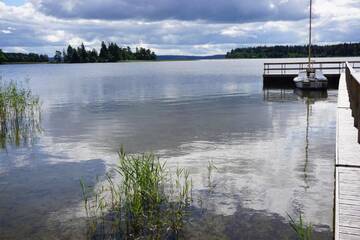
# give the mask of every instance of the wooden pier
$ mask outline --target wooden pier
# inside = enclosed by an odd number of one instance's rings
[[[356,73],[351,63],[345,63],[345,72],[341,74],[339,84],[338,96],[337,115],[336,153],[335,178],[335,226],[334,230],[335,234],[335,240],[351,240],[360,239],[360,143],[360,79],[360,73]]]
[[[293,80],[297,75],[300,70],[305,70],[309,64],[306,62],[279,62],[277,63],[264,63],[263,82],[264,88],[281,87],[294,88]],[[315,69],[319,69],[323,71],[324,75],[328,78],[329,88],[332,89],[337,89],[339,84],[339,80],[341,73],[346,69],[346,63],[343,61],[322,61],[320,62],[312,62],[312,67]],[[351,61],[347,63],[354,69],[360,69],[360,61]]]

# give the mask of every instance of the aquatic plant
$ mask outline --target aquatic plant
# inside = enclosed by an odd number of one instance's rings
[[[176,172],[176,177],[173,179],[166,168],[166,164],[159,161],[158,157],[151,153],[137,154],[127,154],[122,147],[119,152],[119,162],[112,172],[107,174],[104,183],[99,183],[96,188],[86,185],[82,179],[80,183],[83,195],[84,206],[87,216],[89,227],[89,237],[95,239],[104,239],[108,238],[115,239],[157,239],[172,238],[177,236],[181,230],[186,216],[187,210],[191,203],[191,182],[189,178],[189,172],[184,169],[178,168]]]
[[[290,218],[290,223],[289,223],[291,227],[295,232],[299,240],[310,240],[312,239],[313,227],[311,224],[308,224],[304,222],[301,214],[300,213],[299,220],[297,221],[288,214],[289,220]]]
[[[17,146],[28,143],[30,141],[35,137],[36,133],[40,132],[40,122],[41,118],[40,113],[40,108],[39,97],[33,95],[31,90],[13,81],[8,82],[4,81],[0,77],[0,148],[6,148],[8,143],[14,144]]]
[[[208,172],[208,185],[209,193],[212,193],[214,190],[216,186],[213,182],[212,175],[214,170],[217,170],[217,168],[214,163],[213,161],[209,161],[208,164],[207,168]]]

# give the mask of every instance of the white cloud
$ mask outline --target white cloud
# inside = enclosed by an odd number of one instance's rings
[[[4,34],[0,39],[0,46],[4,49],[11,49],[20,48],[27,51],[45,52],[52,55],[56,49],[62,49],[68,44],[78,45],[82,42],[90,48],[94,47],[98,48],[102,40],[109,41],[115,41],[119,44],[133,46],[140,45],[150,47],[159,54],[213,54],[224,53],[234,47],[240,46],[284,44],[305,44],[307,40],[307,19],[292,21],[278,21],[268,20],[264,22],[231,23],[208,21],[191,21],[168,19],[156,21],[148,21],[137,19],[115,20],[82,18],[68,19],[47,15],[39,11],[37,7],[41,0],[33,0],[20,6],[10,6],[0,1],[0,34]],[[353,0],[315,0],[314,5],[315,18],[314,23],[314,29],[315,43],[329,43],[346,41],[350,42],[360,41],[360,4]],[[71,11],[78,1],[65,1],[63,7]],[[289,2],[285,0],[278,0],[276,7]]]
[[[232,26],[227,28],[226,28],[221,31],[221,34],[227,36],[233,37],[237,37],[248,36],[248,34],[245,29],[235,26]]]
[[[44,36],[45,40],[46,40],[53,43],[55,42],[59,42],[65,40],[66,35],[65,31],[59,30],[55,31],[54,33],[50,34]]]
[[[11,52],[26,53],[30,52],[28,51],[24,48],[20,47],[7,47],[3,49],[6,50],[4,51]]]

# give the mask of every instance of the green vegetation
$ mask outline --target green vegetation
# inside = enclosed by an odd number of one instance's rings
[[[62,62],[67,63],[77,63],[100,62],[113,62],[135,60],[156,60],[156,54],[149,49],[141,48],[136,48],[136,52],[132,52],[130,47],[121,48],[115,43],[110,42],[107,46],[104,41],[102,42],[99,54],[95,49],[90,50],[86,50],[86,49],[83,43],[79,47],[75,48],[70,45],[67,47],[66,52],[64,49],[62,52],[56,51],[53,62],[60,63]]]
[[[21,86],[15,82],[5,82],[0,80],[0,148],[6,148],[8,143],[18,146],[28,143],[40,130],[40,109],[39,98],[33,95],[30,90]]]
[[[3,53],[1,49],[0,50],[0,64],[6,62],[7,60],[6,55]]]
[[[311,224],[308,224],[304,223],[301,213],[298,221],[297,221],[293,219],[289,214],[290,224],[291,228],[295,231],[299,240],[311,240],[312,238],[313,228]]]
[[[106,62],[131,61],[152,61],[157,59],[156,54],[149,49],[146,49],[141,47],[135,49],[135,52],[132,51],[130,47],[120,47],[115,43],[109,42],[111,43],[106,44],[102,41],[100,52],[95,49],[90,50],[86,50],[86,49],[83,43],[79,47],[75,48],[69,45],[66,50],[60,51],[56,51],[53,59],[49,60],[49,57],[46,55],[31,53],[27,54],[23,53],[4,53],[0,48],[0,64],[5,63],[39,63],[43,62],[64,63],[83,63]]]
[[[84,201],[84,205],[88,219],[90,238],[119,239],[164,239],[177,237],[182,229],[187,210],[190,205],[192,200],[191,195],[192,187],[189,178],[189,173],[183,169],[177,169],[174,181],[166,168],[165,164],[160,163],[159,159],[153,154],[127,154],[122,147],[119,153],[119,161],[112,174],[108,173],[105,183],[98,182],[98,186],[96,188],[86,185],[82,180],[81,183]]]
[[[304,57],[308,56],[308,46],[276,46],[270,47],[262,46],[260,47],[238,48],[232,50],[226,54],[225,58],[285,58]],[[360,43],[343,43],[345,44],[329,45],[320,46],[316,45],[312,46],[312,55],[315,57],[343,57],[360,56]]]
[[[4,53],[0,48],[0,64],[3,63],[27,63],[44,62],[48,62],[49,60],[48,56],[46,55],[31,53],[27,54],[23,53]]]
[[[87,220],[88,239],[185,239],[194,232],[199,231],[203,233],[220,234],[206,228],[217,228],[218,226],[207,225],[213,221],[217,216],[203,210],[203,199],[199,195],[197,201],[198,207],[193,205],[192,188],[192,182],[189,178],[189,172],[183,169],[177,168],[174,179],[167,168],[165,163],[161,163],[153,153],[135,154],[127,154],[122,147],[118,153],[119,161],[117,165],[111,172],[107,173],[105,179],[97,179],[95,186],[87,186],[83,180],[80,181]],[[289,229],[286,236],[295,236],[300,240],[310,240],[319,233],[314,231],[313,226],[304,222],[301,213],[297,221],[289,215],[289,224],[294,233]],[[213,162],[209,161],[207,166],[208,180],[208,196],[214,193],[215,186],[212,179],[213,171],[217,169]],[[264,221],[265,226],[259,229],[264,232],[269,231]],[[217,238],[227,238],[218,234]],[[219,219],[214,222],[219,225]],[[247,226],[242,228],[248,229],[248,223]],[[236,221],[232,218],[231,222]]]
[[[215,187],[216,187],[216,184],[215,186],[213,182],[212,175],[214,170],[218,170],[217,169],[213,161],[209,161],[208,164],[207,168],[208,172],[208,185],[209,193],[212,193],[213,192]]]

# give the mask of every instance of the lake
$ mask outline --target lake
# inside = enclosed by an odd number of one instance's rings
[[[205,209],[201,214],[195,214],[190,224],[184,228],[186,239],[285,239],[294,237],[288,223],[288,214],[294,216],[301,212],[307,221],[314,225],[320,239],[332,239],[337,90],[331,90],[311,98],[291,89],[263,89],[262,82],[263,60],[209,60],[182,62],[149,62],[93,64],[31,65],[0,65],[0,76],[5,80],[23,81],[40,97],[42,104],[42,132],[37,138],[33,145],[17,148],[13,147],[0,151],[0,232],[2,239],[84,239],[84,215],[79,178],[94,183],[96,176],[104,176],[117,162],[117,151],[122,143],[128,152],[136,153],[153,150],[172,170],[179,166],[190,170],[195,198],[203,200],[195,206]],[[210,160],[216,167],[211,174],[212,191],[209,191],[208,166]]]

